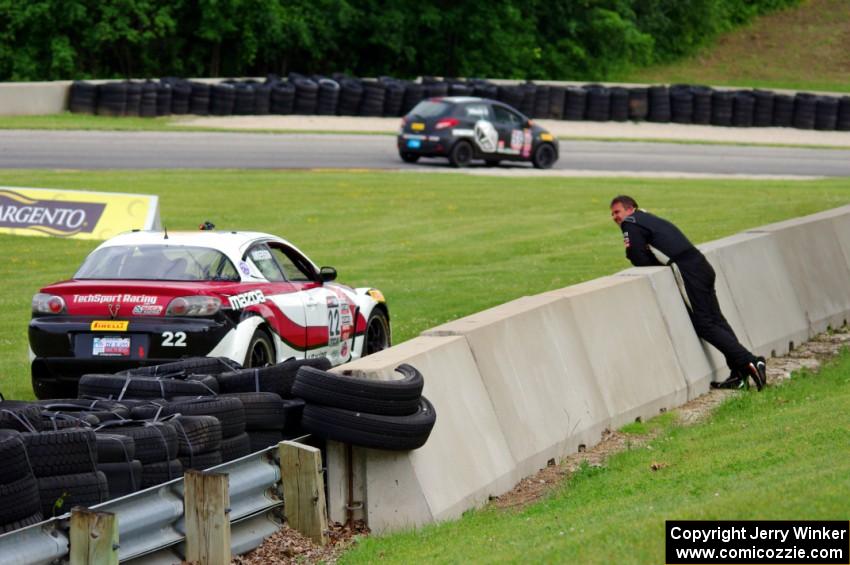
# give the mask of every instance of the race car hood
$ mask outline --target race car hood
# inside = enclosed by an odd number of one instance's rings
[[[206,295],[216,296],[222,298],[247,290],[244,283],[221,281],[201,282],[123,281],[89,281],[71,280],[50,285],[41,289],[39,292],[61,296],[66,303],[66,313],[70,315],[119,317],[124,318],[138,316],[163,316],[168,305],[172,299],[179,296]]]

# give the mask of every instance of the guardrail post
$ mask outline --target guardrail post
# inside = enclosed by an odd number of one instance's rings
[[[229,516],[229,496],[228,475],[220,473],[206,473],[194,470],[187,470],[184,476],[184,497],[186,540],[186,561],[206,565],[228,565],[231,561],[231,534]]]
[[[118,520],[116,514],[105,512],[96,512],[80,507],[74,507],[71,512],[70,529],[70,565],[115,565],[119,564],[118,551]]]
[[[328,520],[320,449],[289,441],[279,443],[279,450],[285,514],[290,526],[322,546],[328,543]]]

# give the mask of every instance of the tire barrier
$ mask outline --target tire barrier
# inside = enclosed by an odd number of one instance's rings
[[[610,90],[610,117],[612,121],[624,122],[629,119],[629,93],[627,89],[622,87],[612,87]]]
[[[691,86],[691,91],[693,94],[693,110],[692,123],[699,125],[709,125],[711,122],[712,100],[712,94],[713,90],[709,87],[700,85]]]
[[[669,89],[665,86],[653,86],[648,88],[649,106],[649,110],[647,120],[651,122],[665,123],[670,121],[671,117],[671,106]]]
[[[638,87],[628,89],[629,117],[630,120],[639,121],[646,120],[648,115],[649,101],[648,88]]]
[[[93,85],[84,81],[76,81],[70,85],[68,107],[71,112],[111,116],[224,115],[335,115],[377,117],[395,117],[407,115],[422,99],[447,96],[476,96],[498,100],[516,108],[530,118],[578,121],[642,121],[734,127],[790,127],[828,131],[850,131],[850,97],[819,96],[803,92],[791,95],[765,90],[718,90],[707,86],[682,84],[627,88],[594,84],[567,86],[531,83],[495,84],[484,79],[443,79],[423,76],[420,83],[383,76],[375,80],[366,80],[337,73],[330,76],[306,76],[291,72],[285,79],[270,74],[265,81],[228,79],[216,84],[192,82],[175,77],[165,77],[156,82],[121,81]]]
[[[79,113],[94,114],[97,106],[97,86],[83,81],[76,81],[72,83],[69,94],[69,111],[73,113]]]
[[[794,111],[792,123],[793,127],[800,129],[814,129],[816,110],[817,99],[815,95],[808,93],[797,93],[794,100]]]
[[[611,99],[610,90],[606,87],[599,85],[590,85],[586,87],[587,94],[586,119],[590,121],[609,121],[611,116]]]
[[[688,124],[693,123],[694,103],[694,97],[690,85],[673,85],[670,89],[669,93],[670,99],[671,116],[670,121],[675,123]]]

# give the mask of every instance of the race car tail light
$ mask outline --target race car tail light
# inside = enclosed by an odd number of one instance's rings
[[[173,298],[166,309],[166,316],[209,316],[214,314],[219,311],[222,302],[219,298],[208,296],[186,296]]]
[[[443,129],[456,126],[459,124],[459,120],[455,118],[444,118],[440,120],[435,124],[435,129],[440,130],[438,129]]]
[[[65,302],[62,297],[45,293],[38,293],[33,296],[32,303],[32,309],[33,313],[58,314],[65,312],[66,308]]]

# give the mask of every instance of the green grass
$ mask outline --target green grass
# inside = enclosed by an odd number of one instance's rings
[[[395,135],[394,131],[381,132],[369,131],[341,131],[301,129],[261,129],[194,126],[186,122],[187,117],[158,117],[154,118],[101,116],[63,112],[58,114],[40,115],[0,115],[0,129],[51,130],[68,130],[145,131],[216,132],[259,133],[295,133],[377,135]]]
[[[804,0],[799,6],[763,16],[750,24],[721,36],[716,42],[695,56],[672,64],[636,70],[616,78],[625,82],[654,83],[680,83],[734,86],[757,88],[850,92],[850,3],[845,0]]]
[[[837,363],[816,374],[799,373],[786,385],[768,388],[761,393],[741,393],[719,407],[705,423],[681,428],[668,418],[662,418],[660,435],[646,446],[634,448],[611,457],[602,468],[585,467],[565,481],[555,493],[520,511],[489,509],[469,512],[460,520],[381,538],[365,538],[339,561],[344,564],[375,563],[664,563],[664,520],[846,520],[850,488],[850,458],[845,455],[850,439],[850,355],[846,349]],[[655,462],[663,466],[655,472],[650,468]]]
[[[275,171],[5,171],[0,171],[0,185],[69,188],[159,194],[163,221],[169,229],[195,229],[200,222],[210,219],[222,229],[253,229],[278,234],[291,240],[320,265],[335,265],[343,283],[381,287],[390,302],[395,343],[404,341],[433,326],[520,297],[574,284],[626,268],[620,233],[609,217],[608,202],[617,193],[632,193],[643,206],[678,223],[695,242],[709,241],[747,228],[850,203],[850,179],[793,181],[507,178],[443,174]],[[4,258],[0,270],[4,291],[0,296],[0,390],[10,398],[30,397],[26,330],[31,298],[44,284],[70,277],[97,242],[0,235]]]

